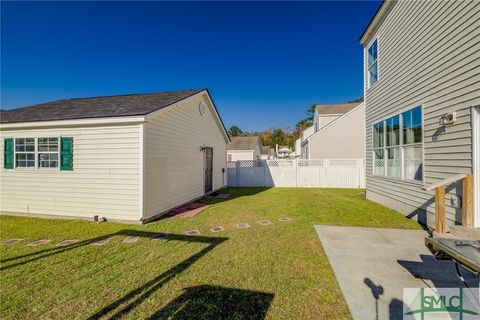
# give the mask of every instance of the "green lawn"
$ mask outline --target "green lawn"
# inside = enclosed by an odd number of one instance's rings
[[[366,200],[360,194],[362,190],[316,189],[290,189],[239,188],[224,190],[233,196],[225,201],[208,201],[213,205],[195,218],[169,218],[145,225],[134,225],[66,220],[52,220],[1,216],[1,237],[0,294],[2,319],[83,319],[88,318],[167,319],[350,319],[349,311],[315,231],[314,224],[342,225],[418,229],[419,225],[397,213]],[[104,246],[88,245],[89,240],[112,234],[112,240]],[[55,240],[50,244],[36,247],[25,246],[30,241],[50,237]],[[81,243],[61,248],[54,245],[64,239],[80,239]],[[139,242],[132,244],[120,243],[124,235],[141,235]],[[157,232],[169,233],[168,240],[152,240],[148,237]],[[27,238],[23,242],[9,245],[2,243],[9,238]],[[202,233],[198,236],[186,236],[184,232],[189,229],[199,229]],[[227,230],[213,234],[208,228],[221,225]],[[252,226],[248,229],[236,229],[235,224],[245,222]],[[256,222],[262,219],[270,219],[273,225],[261,226]],[[277,219],[283,216],[289,216],[293,221],[281,222]]]

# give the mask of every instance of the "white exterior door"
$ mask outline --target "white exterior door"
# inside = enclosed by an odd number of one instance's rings
[[[473,165],[474,183],[474,188],[475,192],[474,197],[474,226],[478,228],[480,227],[480,106],[475,106],[477,107],[473,107],[472,114],[472,123],[473,133],[472,137],[473,147],[473,157],[472,161]]]

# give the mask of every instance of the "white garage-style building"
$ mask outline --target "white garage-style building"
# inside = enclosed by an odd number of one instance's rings
[[[199,198],[226,185],[226,149],[230,140],[213,101],[207,89],[144,94],[139,94],[60,100],[38,105],[0,112],[0,142],[4,148],[0,172],[0,211],[4,214],[55,216],[92,219],[96,216],[109,220],[147,222],[167,212],[171,209]]]

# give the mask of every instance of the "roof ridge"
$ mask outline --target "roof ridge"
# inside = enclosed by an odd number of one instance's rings
[[[79,100],[86,99],[107,98],[118,97],[131,96],[150,95],[168,93],[174,93],[190,91],[196,91],[200,92],[204,90],[206,90],[206,88],[202,88],[204,89],[186,89],[182,90],[166,91],[149,92],[143,93],[134,93],[124,94],[104,95],[100,96],[84,97],[75,98],[61,99],[57,101],[66,100]]]

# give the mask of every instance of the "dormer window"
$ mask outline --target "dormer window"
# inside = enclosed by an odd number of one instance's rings
[[[373,86],[378,80],[378,48],[377,39],[375,39],[372,43],[368,49],[368,86],[369,88]]]

